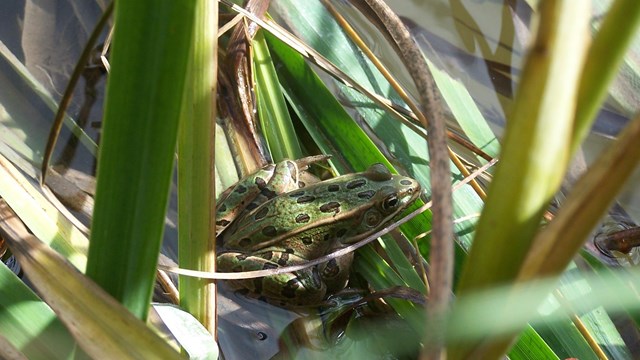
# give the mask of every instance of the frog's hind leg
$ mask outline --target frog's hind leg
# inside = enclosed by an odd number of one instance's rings
[[[255,296],[261,297],[272,303],[287,305],[308,305],[320,303],[326,293],[326,287],[316,267],[300,270],[300,271],[270,275],[261,278],[234,280],[228,280],[229,285],[237,289],[246,289]],[[219,255],[217,259],[218,270],[225,272],[236,272],[272,269],[304,263],[306,260],[286,252],[269,251],[265,253],[250,255],[237,252],[227,252]]]

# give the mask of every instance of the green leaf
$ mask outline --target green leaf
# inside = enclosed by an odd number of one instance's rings
[[[268,144],[270,153],[276,162],[286,159],[298,159],[304,156],[294,129],[273,62],[262,31],[258,31],[252,42],[254,54],[254,70],[256,81],[256,95],[260,122]]]
[[[17,259],[42,298],[55,310],[57,315],[87,354],[94,358],[100,357],[118,359],[132,358],[143,359],[179,359],[181,356],[142,322],[96,284],[79,272],[61,256],[30,234],[4,201],[0,201],[0,232],[9,243]]]
[[[179,264],[184,268],[203,271],[215,271],[215,253],[211,251],[215,243],[214,221],[215,213],[215,178],[212,173],[214,158],[215,135],[215,97],[213,91],[216,87],[216,58],[212,55],[217,53],[217,3],[205,0],[196,1],[197,10],[194,23],[189,70],[187,74],[188,84],[185,88],[178,142],[178,248]],[[215,328],[215,283],[201,279],[181,276],[179,282],[180,304],[213,332]]]
[[[541,9],[540,30],[530,56],[527,61],[503,142],[501,157],[488,193],[488,198],[477,227],[475,239],[458,287],[459,294],[478,288],[507,281],[515,277],[537,231],[542,215],[559,186],[569,159],[569,146],[575,103],[575,96],[580,66],[583,56],[587,22],[589,18],[588,3],[581,7],[575,2],[552,1],[545,1]]]
[[[572,153],[578,149],[588,134],[599,110],[608,93],[609,85],[618,72],[621,65],[625,59],[629,44],[637,35],[637,30],[640,23],[640,2],[633,0],[615,0],[594,39],[585,62],[580,84],[572,143]],[[637,76],[637,69],[630,74]],[[627,92],[635,92],[635,89]]]
[[[53,311],[43,302],[12,272],[4,264],[0,264],[0,289],[2,289],[2,296],[0,296],[0,335],[30,359],[71,359],[75,348],[75,342],[64,326],[58,321]],[[0,349],[0,358],[3,353],[4,349]]]
[[[190,1],[154,0],[116,2],[115,7],[115,29],[111,60],[111,73],[108,83],[101,145],[98,164],[96,198],[87,268],[87,274],[141,319],[146,317],[155,279],[156,265],[164,227],[164,221],[175,154],[178,124],[181,108],[193,27],[195,3]]]

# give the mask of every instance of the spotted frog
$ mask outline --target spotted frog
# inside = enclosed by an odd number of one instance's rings
[[[299,186],[300,169],[319,159],[312,157],[296,161],[286,160],[278,164],[271,164],[244,178],[221,195],[216,212],[216,235],[222,247],[217,258],[218,271],[235,272],[271,269],[305,263],[360,240],[381,229],[415,201],[421,190],[417,181],[408,177],[393,174],[382,164],[373,164],[366,171],[342,176],[303,187]],[[262,278],[228,281],[235,289],[243,289],[252,295],[283,306],[317,304],[326,296],[342,289],[346,284],[353,255],[349,254],[319,265],[299,271],[268,276]]]

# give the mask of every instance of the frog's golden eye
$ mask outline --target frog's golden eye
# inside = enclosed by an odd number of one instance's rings
[[[399,202],[398,198],[396,194],[393,194],[384,199],[384,200],[382,204],[382,209],[386,211],[392,210],[393,209],[398,206]]]

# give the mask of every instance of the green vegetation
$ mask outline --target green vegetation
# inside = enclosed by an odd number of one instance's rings
[[[26,88],[46,104],[53,104],[52,97],[2,42],[0,54],[20,87],[0,76],[0,86],[13,96],[0,92],[0,126],[7,130],[0,147],[0,230],[31,281],[35,292],[0,263],[0,302],[0,345],[0,358],[19,351],[29,358],[115,357],[120,358],[180,358],[182,352],[194,358],[217,358],[215,339],[204,331],[216,332],[215,287],[211,280],[180,276],[180,308],[163,306],[149,313],[171,190],[177,191],[178,260],[181,268],[209,272],[215,271],[214,195],[238,180],[231,158],[245,159],[239,167],[243,173],[266,160],[245,144],[237,123],[215,121],[217,108],[233,108],[234,95],[216,96],[215,90],[228,87],[234,74],[220,75],[219,69],[233,68],[226,57],[229,34],[218,34],[218,13],[236,13],[225,5],[204,1],[117,1],[114,11],[115,27],[98,160],[96,197],[90,232],[35,185],[46,134],[21,106],[19,89]],[[616,0],[595,30],[588,1],[539,0],[534,15],[537,26],[531,28],[532,45],[520,70],[500,61],[499,51],[487,53],[488,39],[477,39],[471,21],[456,30],[471,40],[508,81],[517,73],[517,88],[513,95],[497,92],[494,98],[506,115],[506,128],[499,145],[483,107],[471,97],[488,84],[463,82],[449,73],[445,56],[427,48],[425,55],[448,114],[450,128],[483,152],[450,139],[451,149],[464,160],[472,171],[488,163],[487,156],[501,159],[481,182],[489,183],[487,199],[467,184],[455,189],[453,196],[456,243],[454,302],[442,328],[449,358],[498,358],[507,353],[511,359],[628,358],[636,356],[620,323],[638,329],[637,269],[615,269],[581,247],[625,184],[640,160],[640,118],[631,119],[566,193],[553,216],[546,214],[559,191],[571,160],[583,143],[607,94],[617,103],[633,108],[620,84],[610,84],[621,65],[629,84],[634,82],[634,48],[627,50],[637,34],[640,4],[633,0]],[[417,128],[401,96],[320,3],[279,0],[271,10],[276,22],[285,21],[306,45],[296,44],[268,25],[251,40],[258,128],[273,161],[316,153],[331,154],[330,166],[337,175],[361,170],[376,162],[419,180],[426,193],[412,211],[430,200],[430,170],[424,129]],[[336,347],[326,353],[365,355],[417,356],[426,330],[423,295],[429,291],[422,278],[422,259],[428,259],[432,214],[426,209],[374,245],[358,250],[351,281],[385,299],[353,314],[350,300],[335,299],[339,305],[324,317],[317,337],[330,341],[333,333],[344,333]],[[155,326],[143,323],[157,312],[177,340],[160,337]],[[281,335],[291,355],[315,356],[313,348],[295,345],[287,332]],[[386,65],[410,95],[415,89],[403,69]],[[319,69],[329,62],[343,71],[336,82]],[[451,7],[460,21],[468,20],[467,8],[452,0]],[[89,153],[94,146],[82,132],[69,126]],[[375,34],[375,27],[353,20],[357,32]],[[464,173],[452,163],[453,187],[464,179]],[[340,4],[340,13],[362,20],[355,10]],[[241,148],[222,154],[228,139]],[[177,186],[173,188],[174,162],[177,166]],[[385,108],[384,101],[399,105]]]

